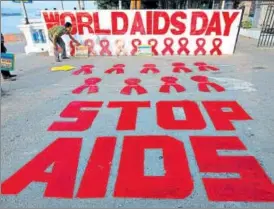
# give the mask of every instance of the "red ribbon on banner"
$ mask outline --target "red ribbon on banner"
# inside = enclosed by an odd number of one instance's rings
[[[149,71],[152,71],[153,75],[154,74],[160,73],[160,71],[156,66],[155,64],[144,64],[143,67],[143,69],[139,72],[143,74],[148,74]]]
[[[209,65],[204,62],[195,62],[194,65],[198,67],[199,71],[208,71],[209,70],[213,71],[217,71],[220,69],[211,65]]]
[[[192,70],[191,70],[185,66],[185,63],[181,62],[175,62],[173,63],[172,64],[173,68],[173,72],[175,73],[179,73],[183,71],[183,72],[188,73],[192,72]]]
[[[207,76],[194,76],[190,78],[193,79],[191,80],[198,82],[198,85],[199,91],[206,92],[210,92],[210,90],[209,86],[213,88],[218,92],[222,92],[226,89],[214,82],[209,81]]]
[[[188,46],[189,41],[187,40],[189,39],[182,37],[184,38],[180,38],[178,42],[179,42],[179,48],[177,52],[180,56],[182,53],[183,52],[185,52],[186,55],[189,55],[190,51],[187,46]]]
[[[138,46],[142,44],[141,40],[139,39],[133,39],[131,43],[132,43],[133,48],[131,52],[131,55],[135,55],[136,54],[138,50]]]
[[[165,53],[170,53],[170,55],[173,55],[174,53],[174,49],[173,51],[172,46],[174,42],[172,38],[165,38],[164,41],[165,48],[162,50],[162,54],[165,55],[167,54]]]
[[[75,55],[75,49],[76,43],[74,43],[71,39],[70,44],[70,55],[73,56]]]
[[[88,46],[88,51],[89,55],[96,55],[96,52],[94,51],[95,43],[92,39],[87,39],[86,41],[85,39],[84,45],[87,46]]]
[[[109,56],[110,56],[112,55],[110,50],[109,47],[110,44],[108,40],[106,39],[102,40],[100,40],[100,44],[101,48],[100,55],[102,56],[106,54]]]
[[[97,93],[99,90],[99,86],[98,88],[97,83],[101,82],[102,79],[101,78],[97,78],[93,77],[95,78],[90,78],[86,79],[84,84],[78,87],[71,92],[74,94],[78,94],[82,93],[83,90],[88,89],[88,94],[93,93]]]
[[[140,79],[136,78],[130,78],[125,80],[125,84],[128,84],[119,92],[122,93],[120,94],[131,95],[133,89],[134,90],[135,90],[138,95],[142,94],[146,94],[147,92],[147,90],[139,84],[141,81]]]
[[[199,54],[201,51],[202,55],[204,55],[206,54],[206,49],[205,51],[204,47],[206,43],[206,40],[203,38],[198,38],[196,41],[197,48],[194,52],[194,54],[195,56]]]
[[[124,73],[124,69],[125,65],[123,64],[115,64],[117,65],[113,65],[113,67],[106,70],[105,73],[107,74],[111,74],[115,72],[117,74],[123,74]]]
[[[156,48],[157,48],[158,42],[156,39],[149,39],[148,41],[148,45],[151,45],[152,50],[153,54],[154,55],[158,55],[159,54]]]
[[[80,69],[73,72],[72,74],[74,75],[78,75],[82,73],[84,73],[84,75],[92,74],[92,69],[95,67],[92,65],[82,65]]]
[[[172,86],[177,92],[181,92],[185,91],[185,88],[181,85],[177,83],[177,80],[179,80],[175,77],[171,77],[167,76],[168,77],[162,77],[161,79],[164,83],[160,88],[160,90],[159,91],[163,93],[170,93],[171,89]]]
[[[213,48],[210,50],[210,54],[213,55],[216,51],[217,55],[222,55],[222,50],[221,52],[220,48],[222,44],[222,39],[218,38],[214,38],[216,39],[213,39],[212,44],[213,44]]]

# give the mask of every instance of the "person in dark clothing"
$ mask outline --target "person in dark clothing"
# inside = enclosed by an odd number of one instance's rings
[[[8,71],[1,70],[1,73],[3,77],[3,79],[8,80],[15,80],[16,75],[9,74],[11,73]],[[1,34],[1,53],[6,53],[7,51],[7,49],[4,44],[4,37],[2,33]]]

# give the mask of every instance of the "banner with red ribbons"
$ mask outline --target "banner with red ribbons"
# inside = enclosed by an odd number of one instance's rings
[[[236,40],[241,17],[241,10],[159,10],[152,11],[150,10],[96,10],[94,11],[42,11],[42,18],[45,24],[46,31],[55,25],[64,25],[65,21],[73,23],[72,35],[84,45],[88,46],[90,56],[123,56],[138,55],[138,45],[150,45],[152,48],[152,52],[154,56],[169,55],[215,55],[232,54]],[[67,46],[68,53],[71,57],[75,55],[75,45],[67,36],[63,36]],[[53,55],[51,50],[49,54]]]

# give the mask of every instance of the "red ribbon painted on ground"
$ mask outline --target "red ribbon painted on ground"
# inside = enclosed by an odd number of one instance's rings
[[[88,46],[88,51],[89,55],[96,55],[96,52],[94,51],[95,43],[92,39],[87,39],[86,41],[85,39],[84,45],[87,46]]]
[[[211,70],[212,71],[217,71],[220,69],[214,66],[206,64],[208,63],[202,62],[195,62],[194,65],[198,67],[199,71],[207,71]]]
[[[71,92],[74,94],[80,94],[86,89],[88,89],[88,94],[93,93],[98,93],[99,91],[99,87],[96,85],[103,79],[94,77],[92,78],[85,79],[85,83],[82,85],[78,87]]]
[[[120,91],[121,94],[130,95],[131,95],[133,89],[134,90],[135,90],[138,95],[142,94],[146,94],[147,92],[147,90],[139,84],[141,81],[140,79],[136,78],[128,78],[130,79],[126,79],[125,82],[126,86]]]
[[[209,87],[209,86],[213,88],[218,92],[222,92],[225,91],[225,88],[224,88],[218,84],[214,82],[209,81],[207,76],[195,76],[191,77],[192,80],[196,82],[198,82],[198,87],[199,91],[206,92],[211,92],[210,88]]]
[[[177,79],[178,80],[176,77],[168,76],[166,77],[162,77],[161,80],[165,83],[160,87],[159,92],[164,93],[170,93],[171,89],[172,86],[177,92],[182,92],[186,90],[183,86],[177,83]]]
[[[109,40],[105,39],[104,40],[100,40],[100,44],[101,48],[100,55],[102,56],[106,54],[106,55],[110,56],[112,55],[110,50],[109,48],[109,44],[110,46]]]
[[[198,38],[196,41],[196,45],[197,47],[195,51],[194,52],[195,57],[197,55],[201,52],[203,56],[204,55],[206,54],[206,50],[204,49],[206,42],[207,41],[203,38]]]
[[[138,50],[138,46],[142,44],[141,40],[139,39],[133,39],[131,43],[132,43],[132,46],[133,48],[131,52],[131,55],[135,55],[136,54]]]
[[[158,55],[159,54],[157,50],[158,41],[155,39],[149,39],[148,41],[148,45],[151,45],[152,50],[153,54],[154,55]]]
[[[174,41],[172,38],[165,38],[164,41],[165,48],[162,50],[162,54],[165,55],[168,53],[171,55],[175,54],[174,53],[174,50],[172,48]]]
[[[175,62],[173,63],[172,64],[173,68],[173,72],[176,73],[181,73],[182,71],[186,73],[189,73],[193,71],[191,70],[185,66],[185,63],[181,62]]]
[[[160,71],[156,66],[155,64],[144,64],[143,67],[143,69],[139,72],[143,74],[148,74],[150,70],[151,72],[152,70],[153,75],[154,74],[160,73]]]
[[[78,75],[82,73],[84,73],[84,75],[92,74],[92,69],[95,67],[92,65],[82,65],[80,69],[73,72],[72,74],[74,75]]]
[[[213,55],[216,51],[217,55],[222,55],[222,50],[221,52],[220,48],[222,44],[222,39],[218,38],[214,38],[216,39],[213,39],[212,43],[213,47],[210,51],[211,56],[212,55]]]
[[[188,46],[189,41],[187,40],[189,39],[182,37],[184,38],[180,38],[178,42],[179,44],[179,48],[177,52],[179,56],[180,55],[182,54],[183,51],[186,55],[189,55],[190,51],[187,46]]]
[[[107,74],[111,74],[115,72],[117,74],[124,74],[124,69],[125,65],[123,64],[115,64],[117,65],[113,65],[113,67],[106,70],[105,73]]]

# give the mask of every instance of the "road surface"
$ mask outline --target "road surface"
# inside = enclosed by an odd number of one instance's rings
[[[187,208],[191,207],[202,208],[212,207],[217,208],[274,208],[274,145],[273,141],[274,133],[274,84],[274,51],[270,49],[257,49],[253,40],[241,37],[236,54],[232,56],[196,57],[98,57],[86,59],[72,59],[64,63],[75,66],[74,71],[51,72],[50,68],[56,65],[51,57],[40,55],[24,55],[20,49],[15,46],[8,46],[10,50],[17,53],[16,65],[17,81],[3,83],[2,87],[5,92],[1,101],[1,179],[2,183],[0,203],[1,208],[27,207],[32,208],[130,208]],[[84,107],[84,117],[78,119],[60,118],[60,114],[69,104]],[[88,88],[82,91],[78,87],[84,84],[84,80],[92,77],[101,79],[97,93],[87,94]],[[124,81],[129,78],[140,78],[143,94],[138,95],[133,89],[130,96]],[[168,87],[160,87],[165,83],[160,79],[167,76],[175,77],[180,86],[177,93],[173,87],[169,94],[158,91],[168,91]],[[210,87],[208,92],[202,92],[204,82],[200,82],[200,89],[194,76],[206,76],[211,83],[215,83],[219,92]],[[140,74],[144,64],[155,64],[161,73],[155,74]],[[103,72],[116,64],[125,64],[124,74],[107,74]],[[191,72],[173,73],[173,62],[184,62]],[[72,75],[84,65],[95,65],[90,75]],[[215,71],[203,71],[193,64],[196,62],[204,62],[219,69]],[[67,108],[67,114],[78,118],[77,108]],[[140,106],[138,112],[136,117],[136,106]],[[96,91],[96,87],[91,87],[91,91]],[[71,120],[72,124],[63,123]],[[230,123],[229,117],[235,120]]]

